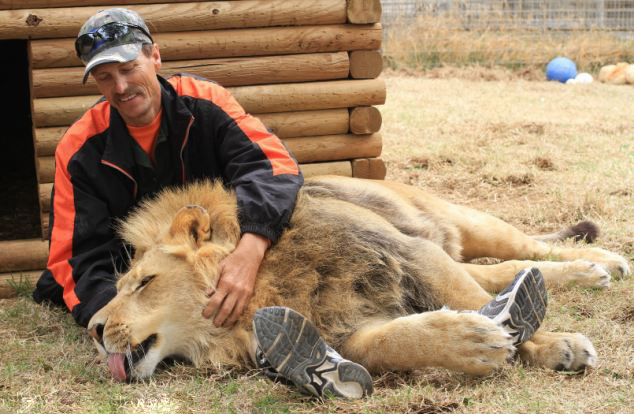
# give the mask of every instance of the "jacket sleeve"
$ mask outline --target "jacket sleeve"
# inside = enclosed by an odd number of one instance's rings
[[[220,126],[218,130],[218,152],[223,168],[225,178],[230,186],[235,189],[237,196],[241,231],[257,233],[266,237],[274,243],[279,239],[284,228],[288,226],[303,179],[297,162],[279,138],[267,130],[260,120],[248,114],[244,110],[228,91],[215,84],[213,101],[221,110]]]
[[[49,257],[46,269],[38,282],[33,295],[37,303],[47,300],[57,303],[64,303],[80,325],[87,326],[90,318],[116,294],[115,281],[115,267],[121,262],[123,243],[114,236],[106,203],[98,198],[78,167],[73,175],[73,164],[67,148],[60,146],[56,152],[56,167],[54,189],[51,202],[50,243]]]

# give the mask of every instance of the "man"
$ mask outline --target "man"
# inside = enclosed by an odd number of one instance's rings
[[[164,187],[206,178],[219,179],[236,191],[242,236],[233,252],[220,263],[221,271],[217,286],[208,289],[210,300],[202,313],[217,326],[231,327],[243,312],[253,293],[257,271],[268,247],[277,240],[289,222],[303,178],[296,162],[278,138],[268,132],[260,121],[246,114],[227,90],[207,80],[178,74],[167,80],[157,75],[162,64],[159,50],[142,18],[130,9],[115,8],[98,12],[82,26],[75,44],[77,54],[86,66],[83,81],[91,74],[104,97],[69,128],[56,149],[56,170],[50,217],[50,251],[47,267],[37,284],[33,298],[39,303],[46,300],[67,306],[78,324],[85,327],[92,316],[116,295],[115,274],[125,270],[129,253],[114,231],[114,225],[144,198],[154,195]],[[303,335],[297,343],[298,348],[271,351],[267,345],[268,358],[290,361],[282,374],[288,377],[303,390],[321,397],[326,390],[338,395],[359,397],[371,393],[371,379],[363,367],[341,358],[314,332],[314,336]],[[289,336],[292,327],[284,321],[280,324],[272,317],[261,321],[259,330]],[[362,393],[350,394],[341,385],[349,380],[359,382]],[[308,371],[326,374],[321,382],[312,385]],[[261,349],[256,361],[259,366],[270,367]],[[297,354],[308,349],[308,354]]]

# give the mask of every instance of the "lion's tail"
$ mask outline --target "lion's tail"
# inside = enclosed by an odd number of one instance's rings
[[[573,238],[575,242],[583,241],[584,240],[588,243],[593,243],[599,235],[599,228],[593,221],[582,221],[574,225],[564,229],[558,232],[547,234],[532,236],[535,239],[541,241],[548,242],[564,240],[569,238]]]

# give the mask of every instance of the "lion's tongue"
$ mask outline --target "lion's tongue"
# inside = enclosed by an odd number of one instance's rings
[[[108,367],[113,377],[117,380],[122,382],[126,380],[126,374],[124,364],[124,354],[120,353],[114,353],[108,355]]]

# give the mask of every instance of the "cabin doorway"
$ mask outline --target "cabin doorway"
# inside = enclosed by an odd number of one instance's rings
[[[41,237],[40,211],[35,163],[33,132],[31,114],[28,45],[26,40],[1,40],[0,45],[0,70],[2,90],[1,98],[4,103],[0,105],[0,140],[2,144],[0,148],[0,240],[28,239]]]

